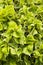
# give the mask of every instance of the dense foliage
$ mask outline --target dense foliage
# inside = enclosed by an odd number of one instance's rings
[[[0,65],[43,65],[43,0],[0,0]]]

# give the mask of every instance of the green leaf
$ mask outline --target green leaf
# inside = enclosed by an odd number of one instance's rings
[[[35,58],[37,58],[41,56],[41,55],[38,50],[36,50],[32,53],[34,53]]]
[[[31,54],[33,50],[33,46],[31,45],[29,45],[23,49],[23,53],[27,55],[30,55]]]

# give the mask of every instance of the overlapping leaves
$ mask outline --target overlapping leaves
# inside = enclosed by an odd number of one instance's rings
[[[0,65],[43,65],[43,0],[0,0]]]

